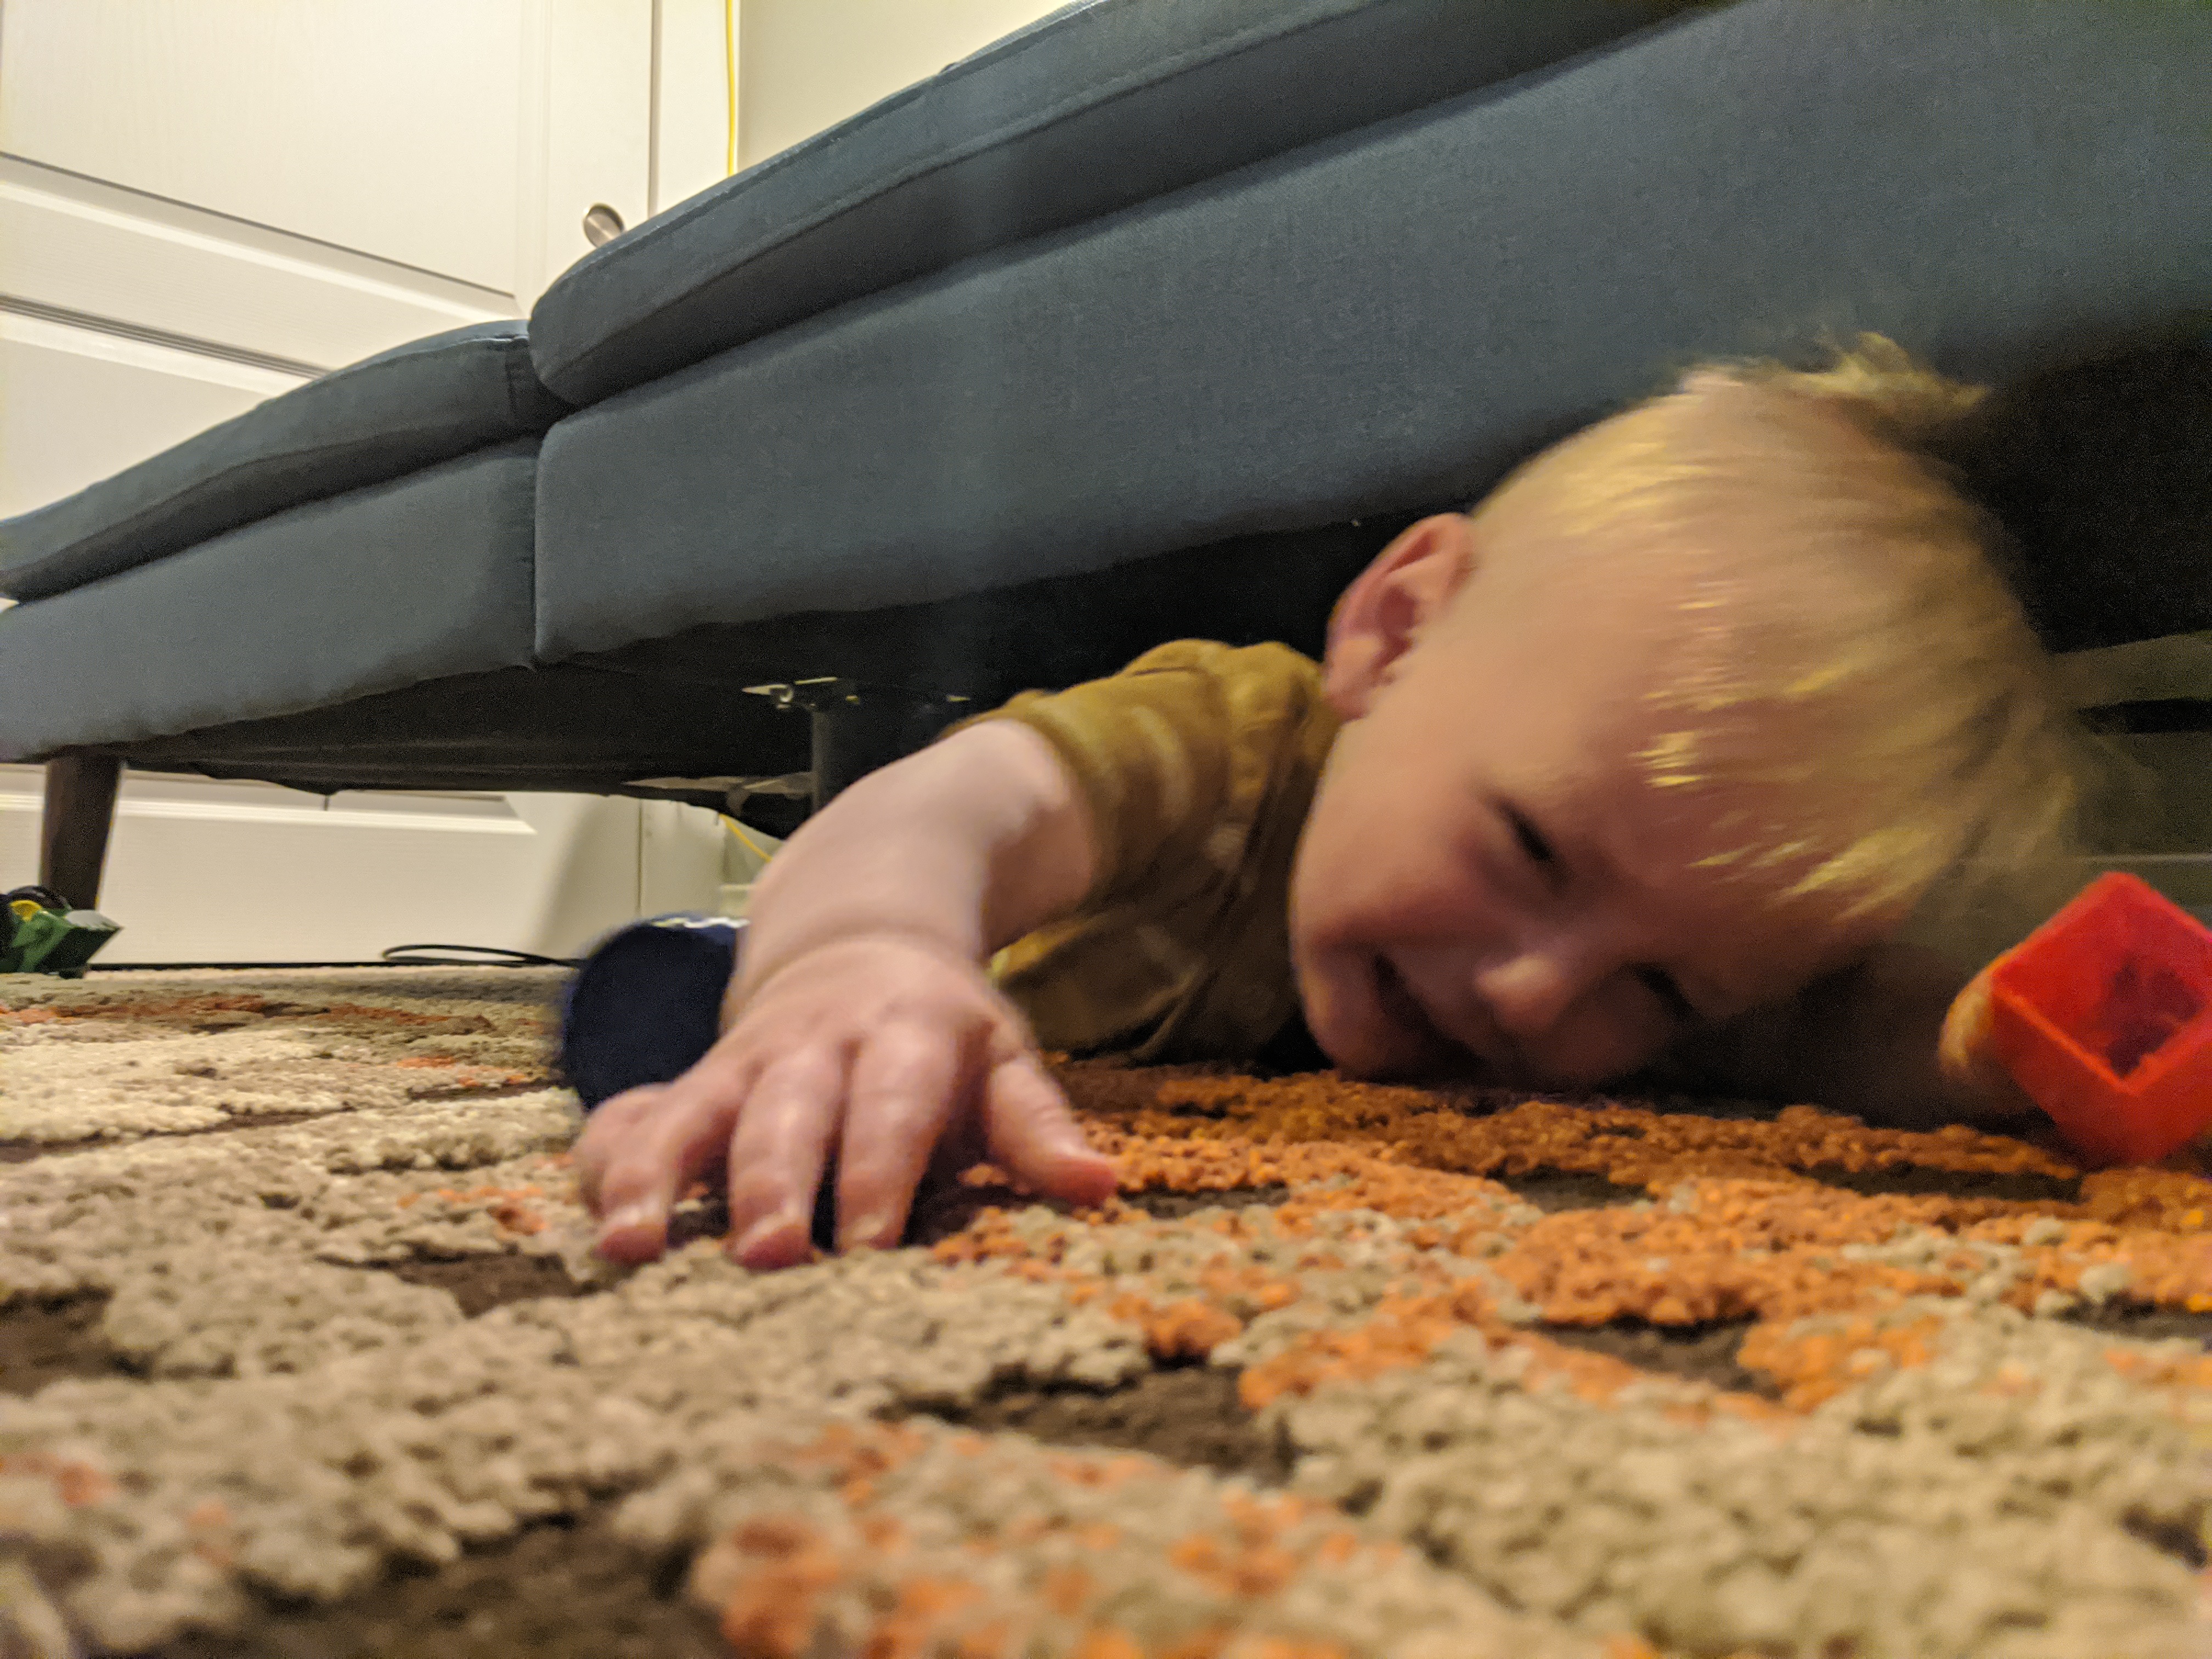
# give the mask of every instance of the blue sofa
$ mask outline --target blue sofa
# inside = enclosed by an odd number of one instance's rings
[[[1177,635],[1316,645],[1334,594],[1401,523],[1472,497],[1547,441],[1709,355],[1796,355],[1874,329],[1966,377],[2012,381],[2212,322],[2212,11],[2197,0],[1091,0],[1064,9],[599,248],[552,285],[530,318],[416,342],[292,392],[71,498],[1,526],[0,757],[49,762],[48,883],[89,903],[115,772],[124,763],[324,789],[388,787],[625,791],[720,802],[720,778],[804,772],[824,753],[749,685],[824,678],[907,698],[864,763],[917,740],[949,704],[1090,677]],[[2212,627],[2203,559],[2147,609],[2069,600],[2096,570],[2028,573],[2033,609],[2061,648]]]

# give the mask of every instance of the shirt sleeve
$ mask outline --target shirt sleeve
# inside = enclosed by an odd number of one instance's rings
[[[1296,845],[1334,728],[1315,663],[1279,644],[1240,647],[1184,641],[1149,652],[1121,673],[1056,693],[1022,695],[982,719],[1017,720],[1041,734],[1065,764],[1089,808],[1098,861],[1090,891],[1067,915],[1010,945],[993,959],[993,980],[1024,1013],[1043,1046],[1080,1053],[1114,1048],[1142,1061],[1251,1057],[1297,1011],[1287,935],[1287,892]]]
[[[1318,689],[1314,665],[1286,647],[1267,645],[1242,648],[1191,640],[1158,647],[1115,675],[1053,693],[1025,693],[977,720],[1017,720],[1045,737],[1076,781],[1089,807],[1098,866],[1083,908],[1092,908],[1142,894],[1161,902],[1182,887],[1218,878],[1240,849],[1224,842],[1243,840],[1271,769],[1246,760],[1280,747],[1284,729],[1302,720]]]

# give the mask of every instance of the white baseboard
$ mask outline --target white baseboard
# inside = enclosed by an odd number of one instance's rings
[[[435,941],[572,956],[599,934],[641,913],[715,907],[724,876],[725,834],[713,814],[672,803],[559,794],[349,793],[326,799],[258,783],[129,773],[120,794],[100,903],[125,929],[100,958],[103,963],[373,960],[392,945]],[[34,880],[44,776],[36,766],[0,766],[0,889]]]

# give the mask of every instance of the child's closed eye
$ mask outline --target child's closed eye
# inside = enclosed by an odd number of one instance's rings
[[[1549,873],[1556,872],[1559,866],[1558,856],[1551,843],[1522,812],[1510,803],[1500,803],[1498,809],[1512,831],[1520,851],[1534,865]]]
[[[1679,1029],[1686,1029],[1702,1024],[1703,1016],[1685,994],[1673,975],[1657,965],[1644,964],[1632,969],[1633,975],[1652,994],[1666,1012],[1670,1021]]]

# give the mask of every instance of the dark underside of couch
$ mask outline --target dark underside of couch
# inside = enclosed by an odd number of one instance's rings
[[[116,757],[141,769],[257,779],[319,793],[374,788],[569,791],[661,795],[720,805],[720,792],[634,786],[638,780],[797,773],[811,764],[808,720],[745,687],[825,676],[989,707],[1023,690],[1068,684],[1111,672],[1170,637],[1208,637],[1240,644],[1276,640],[1318,656],[1335,597],[1414,514],[1404,514],[1304,531],[1252,536],[1109,568],[930,603],[855,612],[820,611],[696,629],[593,658],[439,679],[327,708],[71,751]]]

